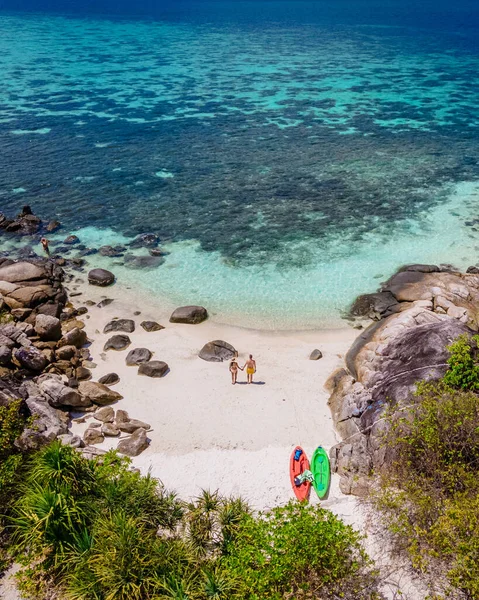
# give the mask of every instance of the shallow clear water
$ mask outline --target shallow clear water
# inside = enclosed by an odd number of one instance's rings
[[[333,325],[357,293],[371,290],[403,262],[448,262],[463,266],[476,262],[479,244],[475,218],[478,212],[479,149],[477,144],[479,120],[479,9],[469,2],[405,8],[404,3],[338,2],[254,2],[186,2],[163,4],[146,18],[0,12],[0,149],[0,207],[10,213],[29,202],[37,213],[60,218],[66,233],[78,229],[83,243],[96,246],[148,231],[157,232],[170,253],[163,265],[149,270],[125,268],[118,259],[89,258],[92,264],[110,265],[123,280],[179,303],[205,302],[219,320],[280,329]]]

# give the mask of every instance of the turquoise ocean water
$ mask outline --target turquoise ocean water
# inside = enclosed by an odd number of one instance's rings
[[[218,2],[134,3],[97,4],[87,12],[77,3],[54,3],[41,7],[32,0],[14,5],[0,1],[0,210],[12,214],[28,202],[39,215],[56,216],[64,225],[60,238],[74,231],[87,247],[128,243],[139,233],[156,232],[167,255],[154,266],[140,267],[130,256],[110,258],[88,255],[89,264],[109,267],[125,282],[148,295],[176,303],[202,303],[220,320],[246,326],[283,329],[337,326],[344,311],[357,294],[373,290],[397,267],[407,262],[447,262],[462,267],[479,262],[479,8],[469,1],[424,3],[349,1],[321,2]],[[0,250],[16,240],[1,237]]]

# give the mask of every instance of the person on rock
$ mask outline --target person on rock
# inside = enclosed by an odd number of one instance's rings
[[[230,363],[229,368],[232,378],[232,385],[236,384],[237,381],[238,369],[244,370],[241,368],[237,362],[237,361],[236,357],[233,357]]]
[[[256,363],[251,354],[250,353],[249,358],[244,365],[243,369],[246,368],[247,378],[247,382],[248,384],[253,383],[253,376],[256,371]]]

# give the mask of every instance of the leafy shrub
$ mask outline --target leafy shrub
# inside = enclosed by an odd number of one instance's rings
[[[221,563],[230,580],[236,582],[239,587],[235,595],[229,597],[257,600],[310,597],[333,598],[375,598],[375,582],[373,574],[370,570],[370,563],[361,545],[361,536],[332,513],[320,507],[291,502],[287,506],[275,508],[257,518],[246,516],[234,541],[228,549],[228,553]]]
[[[449,368],[443,379],[444,383],[452,387],[467,390],[479,390],[479,350],[478,348],[479,336],[475,335],[471,339],[465,334],[460,336],[447,348],[450,353],[448,361]]]
[[[421,384],[418,388],[418,403],[406,414],[398,411],[390,416],[385,442],[396,458],[387,475],[383,475],[380,488],[375,498],[376,505],[384,512],[387,525],[401,547],[407,549],[414,565],[419,570],[431,572],[435,567],[446,576],[449,584],[462,592],[466,598],[479,598],[479,544],[476,533],[479,522],[479,403],[476,393],[452,388],[443,382]]]
[[[14,445],[15,441],[23,431],[28,421],[22,414],[21,410],[22,400],[16,400],[5,406],[0,406],[0,575],[10,562],[5,547],[8,541],[8,533],[5,527],[5,515],[9,514],[10,507],[17,496],[18,483],[21,479],[24,461],[24,457]]]

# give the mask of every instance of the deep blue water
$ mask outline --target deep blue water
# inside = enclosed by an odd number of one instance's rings
[[[0,208],[10,213],[29,202],[39,214],[57,215],[67,229],[113,230],[120,237],[155,230],[175,255],[175,244],[199,244],[172,276],[179,299],[195,293],[225,311],[233,293],[246,312],[260,301],[277,314],[291,297],[290,312],[300,312],[320,297],[321,311],[343,310],[356,292],[405,260],[476,261],[476,216],[479,201],[471,186],[479,179],[479,7],[477,2],[417,2],[350,0],[306,2],[112,2],[0,0],[0,66],[3,82],[0,92]],[[153,276],[136,275],[153,290],[166,275],[160,266]],[[211,275],[219,266],[230,269],[211,291]],[[190,282],[194,273],[184,263],[196,260],[200,274],[192,289]],[[444,219],[451,220],[444,240]],[[315,321],[309,311],[304,324]],[[258,269],[247,278],[248,267]]]

